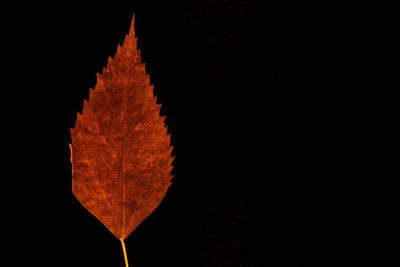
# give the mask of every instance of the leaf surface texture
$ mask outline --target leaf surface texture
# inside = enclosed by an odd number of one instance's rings
[[[158,206],[164,197],[171,183],[172,158],[171,153],[170,138],[164,123],[165,118],[159,116],[161,105],[156,103],[156,99],[153,95],[153,85],[150,85],[150,77],[146,74],[145,66],[140,57],[140,53],[137,49],[137,39],[135,35],[133,17],[131,28],[122,46],[119,45],[114,58],[109,58],[107,64],[102,73],[97,75],[97,83],[94,90],[90,90],[89,101],[85,100],[82,115],[78,113],[75,127],[71,131],[71,159],[73,172],[72,187],[73,193],[82,205],[99,220],[119,239],[126,239]]]

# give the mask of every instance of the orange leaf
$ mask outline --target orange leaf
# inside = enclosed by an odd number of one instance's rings
[[[164,118],[159,116],[161,106],[156,103],[156,99],[153,95],[153,87],[150,83],[149,75],[146,75],[145,66],[141,61],[134,29],[134,16],[130,31],[121,47],[119,45],[114,58],[109,58],[107,64],[102,73],[97,75],[97,83],[94,90],[90,90],[89,101],[84,101],[84,105],[82,115],[78,114],[75,126],[71,131],[71,159],[73,172],[72,189],[74,194],[81,204],[110,230],[116,237],[122,241],[128,237],[157,207],[164,197],[171,183],[172,158],[171,154],[170,137],[164,124]]]

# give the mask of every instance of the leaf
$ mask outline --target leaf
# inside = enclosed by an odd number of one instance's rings
[[[170,137],[164,124],[164,117],[159,117],[161,105],[156,104],[156,99],[153,95],[153,85],[150,85],[150,79],[145,70],[145,64],[141,62],[140,53],[137,49],[137,39],[135,35],[133,17],[130,31],[121,47],[119,45],[114,58],[109,58],[107,64],[102,73],[97,75],[97,83],[94,90],[90,90],[89,101],[85,100],[82,115],[78,114],[75,126],[71,131],[71,158],[73,175],[72,184],[73,193],[82,205],[108,228],[115,237],[122,241],[128,237],[157,207],[164,197],[171,183],[172,158],[171,154]]]

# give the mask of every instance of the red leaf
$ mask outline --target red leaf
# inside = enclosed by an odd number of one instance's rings
[[[94,90],[90,90],[89,101],[84,101],[84,105],[82,115],[78,114],[75,126],[71,131],[71,158],[73,169],[72,189],[75,196],[84,207],[98,219],[119,239],[123,241],[155,210],[164,197],[171,183],[172,158],[171,154],[170,137],[164,124],[164,118],[159,116],[160,106],[153,95],[153,87],[150,83],[149,75],[146,75],[145,66],[141,61],[134,29],[134,16],[130,30],[122,46],[118,46],[115,57],[108,59],[107,65],[102,74],[97,74],[97,83]]]

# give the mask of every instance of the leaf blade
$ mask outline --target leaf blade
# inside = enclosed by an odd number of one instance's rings
[[[102,74],[97,75],[98,80],[94,90],[90,90],[89,101],[85,102],[82,115],[78,114],[75,127],[71,132],[71,160],[73,168],[73,193],[84,207],[97,218],[119,239],[126,239],[157,207],[164,197],[171,183],[171,165],[172,161],[170,139],[162,117],[160,117],[160,106],[153,95],[153,87],[150,83],[150,79],[145,70],[145,66],[141,61],[134,29],[134,18],[133,16],[131,29],[122,46],[118,46],[114,59],[110,57]]]

